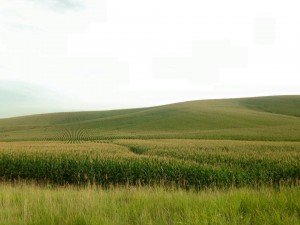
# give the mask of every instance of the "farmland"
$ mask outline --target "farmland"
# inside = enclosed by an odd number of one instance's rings
[[[299,108],[300,96],[275,96],[271,97],[234,99],[193,101],[147,108],[105,111],[81,112],[70,112],[35,115],[5,119],[0,120],[0,141],[52,141],[58,140],[65,141],[127,139],[190,139],[235,140],[272,141],[300,141],[300,131]]]
[[[66,224],[97,224],[98,220],[90,215],[73,216],[80,211],[99,210],[106,203],[115,204],[121,208],[125,205],[132,208],[133,220],[125,209],[119,209],[129,224],[182,224],[184,217],[190,216],[190,221],[185,224],[262,224],[300,224],[299,214],[300,154],[300,96],[274,96],[270,97],[219,100],[194,101],[147,108],[106,111],[58,113],[19,117],[0,120],[0,176],[3,188],[7,192],[9,197],[2,195],[0,200],[14,207],[24,208],[27,201],[40,201],[34,198],[42,198],[57,204],[56,200],[64,197],[66,202],[75,195],[83,196],[74,199],[72,204],[82,204],[83,199],[88,198],[90,202],[85,207],[71,208],[69,218],[52,211],[51,215],[43,211],[36,212],[37,206],[32,203],[28,206],[33,217],[28,217],[26,224],[35,224],[45,218],[50,218],[51,224],[58,224],[57,220],[64,220]],[[22,186],[31,199],[21,197],[19,202],[10,193],[19,193]],[[9,224],[9,212],[0,215],[0,224]],[[101,221],[101,224],[122,224],[122,217],[112,216],[120,221]],[[151,210],[158,211],[165,207],[165,215],[155,218]],[[232,211],[221,211],[215,204],[227,207],[233,203]],[[204,214],[199,214],[198,205],[207,202]],[[158,206],[150,209],[152,198],[157,202],[162,201]],[[215,222],[209,222],[213,214],[221,214]],[[172,204],[177,201],[183,203],[173,211]],[[258,215],[256,210],[263,207],[267,209]],[[272,221],[269,217],[271,213],[278,216]],[[99,207],[92,199],[99,199]],[[39,196],[33,196],[34,189]],[[18,213],[25,217],[24,211]],[[14,224],[21,224],[17,219]],[[259,197],[265,201],[259,202]],[[279,203],[282,207],[275,207]]]
[[[52,183],[61,185],[72,184],[96,184],[104,186],[115,185],[153,185],[162,184],[166,186],[174,185],[183,188],[232,187],[270,185],[290,184],[294,185],[299,182],[300,166],[300,142],[283,142],[231,141],[219,140],[215,141],[207,140],[178,140],[174,139],[160,140],[131,140],[118,139],[113,141],[97,142],[90,142],[79,144],[70,144],[62,142],[10,142],[1,144],[0,165],[0,176],[5,180],[34,180],[45,183]]]

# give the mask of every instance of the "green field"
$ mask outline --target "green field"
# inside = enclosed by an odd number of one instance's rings
[[[193,101],[148,108],[106,111],[63,113],[48,114],[20,117],[0,120],[0,141],[45,140],[79,141],[92,140],[119,139],[156,139],[160,138],[179,139],[210,139],[276,141],[300,141],[300,116],[299,112],[300,104],[300,96],[276,96],[270,97],[236,99]]]
[[[51,224],[59,224],[60,219],[65,224],[125,224],[156,224],[300,224],[299,186],[300,182],[300,96],[275,96],[267,97],[215,100],[193,101],[148,108],[105,111],[59,113],[27,116],[0,120],[0,177],[6,194],[0,195],[3,209],[8,205],[14,209],[9,209],[0,212],[0,224],[45,224],[47,220]],[[53,210],[46,213],[44,201],[39,209],[36,203],[44,200],[53,203]],[[96,210],[106,212],[108,216],[101,220],[89,213]],[[64,201],[70,204],[80,204],[88,198],[85,206],[74,206],[67,210]],[[19,193],[23,187],[25,191],[28,198]],[[55,207],[63,207],[58,211],[54,211]],[[15,211],[15,216],[9,213],[10,210]],[[27,207],[28,212],[21,211]],[[94,199],[99,199],[99,204]]]
[[[171,224],[178,225],[239,225],[243,224],[286,225],[300,225],[299,215],[300,211],[300,189],[297,187],[274,190],[264,188],[260,190],[249,189],[209,190],[198,192],[178,190],[165,190],[161,188],[112,188],[108,190],[99,189],[95,187],[79,188],[70,187],[58,188],[50,188],[19,184],[14,186],[2,183],[0,195],[0,225],[28,224],[33,225],[39,224],[46,225],[66,224],[75,225],[94,224],[109,225],[113,224],[120,225],[128,224],[133,225],[167,225]]]
[[[161,139],[155,140],[117,139],[112,141],[84,142],[80,144],[71,144],[63,142],[13,142],[1,143],[0,150],[0,176],[5,180],[32,180],[44,183],[63,185],[73,184],[78,185],[95,184],[107,187],[111,185],[153,185],[174,186],[187,189],[198,189],[210,187],[237,187],[278,186],[283,184],[290,185],[298,184],[300,176],[300,142],[272,142],[215,140]]]

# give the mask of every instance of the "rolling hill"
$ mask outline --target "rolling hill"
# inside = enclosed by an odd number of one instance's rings
[[[103,139],[136,138],[144,139],[155,138],[170,138],[217,139],[247,140],[294,141],[300,141],[300,95],[296,96],[277,96],[233,99],[207,100],[192,101],[147,108],[101,111],[58,113],[45,114],[11,118],[0,120],[0,141],[33,140],[63,140],[67,139],[88,140]]]

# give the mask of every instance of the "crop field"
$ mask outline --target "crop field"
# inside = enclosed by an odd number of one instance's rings
[[[111,141],[84,142],[78,143],[70,142],[16,142],[0,143],[0,175],[2,179],[7,181],[26,180],[31,180],[62,185],[71,184],[95,184],[104,186],[117,185],[152,185],[177,186],[183,188],[229,187],[254,186],[277,186],[281,184],[295,185],[300,182],[300,142],[274,142],[209,140],[178,140],[174,139],[160,140],[131,140],[118,139]]]
[[[300,96],[274,96],[270,97],[235,99],[194,101],[147,108],[121,110],[86,112],[70,112],[35,115],[4,119],[0,119],[0,141],[56,141],[77,142],[88,140],[140,139],[199,139],[222,140],[241,140],[264,141],[289,141],[300,142],[300,119],[299,115],[300,101]]]
[[[259,98],[195,101],[148,108],[92,112],[59,113],[0,119],[0,183],[7,194],[0,194],[0,224],[62,224],[100,224],[143,224],[300,224],[299,186],[300,182],[300,96],[276,96]],[[119,216],[107,209],[113,204],[120,213]],[[95,210],[102,215],[103,220],[88,213]],[[21,188],[28,194],[28,198],[21,195]],[[53,205],[48,213],[44,204]],[[67,215],[54,210],[59,207]],[[40,202],[40,209],[32,202]],[[65,207],[61,199],[69,204]],[[100,208],[107,211],[105,216]],[[73,208],[71,204],[81,204]]]

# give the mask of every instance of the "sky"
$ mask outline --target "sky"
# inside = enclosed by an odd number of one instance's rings
[[[139,0],[1,0],[0,7],[0,118],[40,113],[64,111],[99,110],[152,106],[197,99],[229,98],[255,96],[300,94],[300,0]]]

